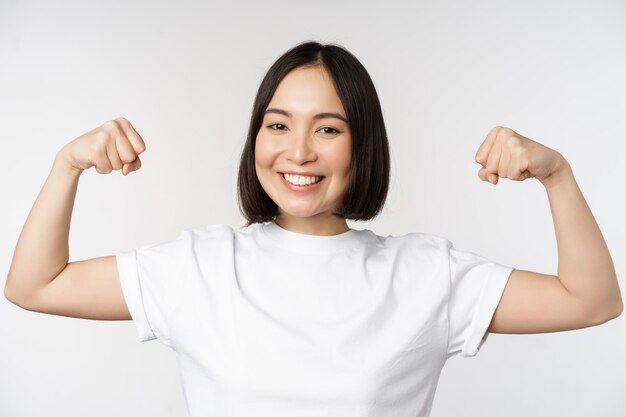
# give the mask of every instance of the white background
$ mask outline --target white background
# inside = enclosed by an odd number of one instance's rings
[[[113,118],[124,115],[147,142],[142,169],[124,178],[118,170],[104,176],[90,168],[80,179],[70,234],[70,261],[107,255],[175,238],[180,230],[202,224],[225,223],[238,227],[244,224],[236,203],[236,174],[256,89],[269,66],[285,51],[303,40],[339,43],[358,56],[375,82],[383,109],[391,147],[392,171],[389,196],[383,213],[372,222],[349,222],[350,227],[395,235],[419,230],[447,237],[455,246],[517,268],[557,274],[557,248],[546,192],[536,179],[519,182],[501,179],[497,186],[479,180],[475,152],[493,126],[503,125],[562,153],[570,164],[610,248],[622,288],[626,288],[624,166],[626,111],[626,3],[619,1],[334,2],[328,1],[197,2],[115,1],[0,1],[0,237],[0,275],[5,278],[21,228],[49,172],[55,154],[65,143]],[[8,417],[55,416],[183,416],[184,404],[173,352],[158,342],[138,343],[133,321],[93,321],[28,312],[0,298],[0,415]],[[528,335],[492,335],[475,359],[453,358],[444,366],[431,417],[464,416],[623,416],[626,409],[626,318],[622,316],[604,325],[575,331]]]

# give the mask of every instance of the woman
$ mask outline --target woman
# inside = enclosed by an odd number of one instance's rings
[[[340,46],[305,42],[284,53],[270,68],[257,92],[238,178],[240,208],[248,223],[239,230],[224,224],[196,227],[183,231],[177,239],[110,256],[68,263],[68,234],[72,207],[80,173],[94,165],[100,174],[122,169],[124,176],[141,167],[140,155],[146,148],[142,138],[125,118],[110,121],[68,143],[56,156],[53,168],[28,218],[18,242],[5,289],[6,298],[28,310],[93,319],[134,319],[141,342],[157,338],[176,352],[189,416],[427,416],[430,412],[439,375],[446,360],[457,354],[474,357],[490,333],[535,333],[577,329],[601,324],[621,314],[622,301],[610,254],[565,158],[559,153],[504,127],[493,127],[476,153],[480,179],[496,184],[501,177],[515,180],[538,179],[547,190],[555,225],[559,258],[559,276],[518,270],[454,248],[448,239],[419,232],[391,237],[349,228],[345,220],[369,220],[381,211],[388,191],[389,151],[380,104],[369,74],[354,56]]]

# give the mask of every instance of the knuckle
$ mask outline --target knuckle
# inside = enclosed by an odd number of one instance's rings
[[[512,129],[506,127],[502,127],[498,132],[499,136],[504,137],[509,137],[513,135],[513,133]]]
[[[102,126],[112,128],[110,127],[115,128],[117,127],[117,122],[114,120],[108,120],[102,124]]]
[[[521,147],[517,147],[516,150],[516,155],[521,158],[525,160],[528,154],[528,150],[525,148]]]
[[[107,130],[101,129],[97,131],[94,136],[95,140],[95,142],[106,142],[110,136],[110,134]]]
[[[515,149],[517,150],[520,148],[521,142],[520,138],[514,135],[510,136],[507,136],[505,140],[506,145],[511,149]]]
[[[95,138],[98,139],[94,141],[90,144],[90,148],[93,152],[97,153],[101,153],[106,152],[106,137],[105,139],[101,139]]]
[[[119,128],[118,122],[114,120],[107,120],[103,125],[102,124],[103,128],[113,131],[118,130]]]

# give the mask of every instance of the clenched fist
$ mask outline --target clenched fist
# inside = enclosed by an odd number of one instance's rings
[[[568,164],[561,154],[506,127],[496,126],[489,133],[477,151],[475,158],[476,162],[483,166],[478,173],[479,178],[484,181],[488,181],[496,185],[500,177],[518,181],[522,181],[529,178],[535,178],[544,184],[553,175],[564,169]]]
[[[141,166],[141,161],[138,155],[145,151],[146,147],[143,140],[133,127],[130,122],[122,117],[110,120],[100,126],[80,136],[67,144],[59,151],[59,155],[73,168],[81,172],[95,165],[97,173],[108,174],[115,170],[122,170],[122,174],[126,175],[133,171],[138,170]]]

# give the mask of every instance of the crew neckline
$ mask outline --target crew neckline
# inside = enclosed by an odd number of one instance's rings
[[[285,229],[280,226],[273,221],[269,221],[261,224],[261,228],[264,234],[272,241],[283,249],[296,252],[321,254],[326,253],[334,253],[350,249],[355,246],[358,240],[359,231],[351,228],[346,231],[336,235],[313,235],[296,232]]]

